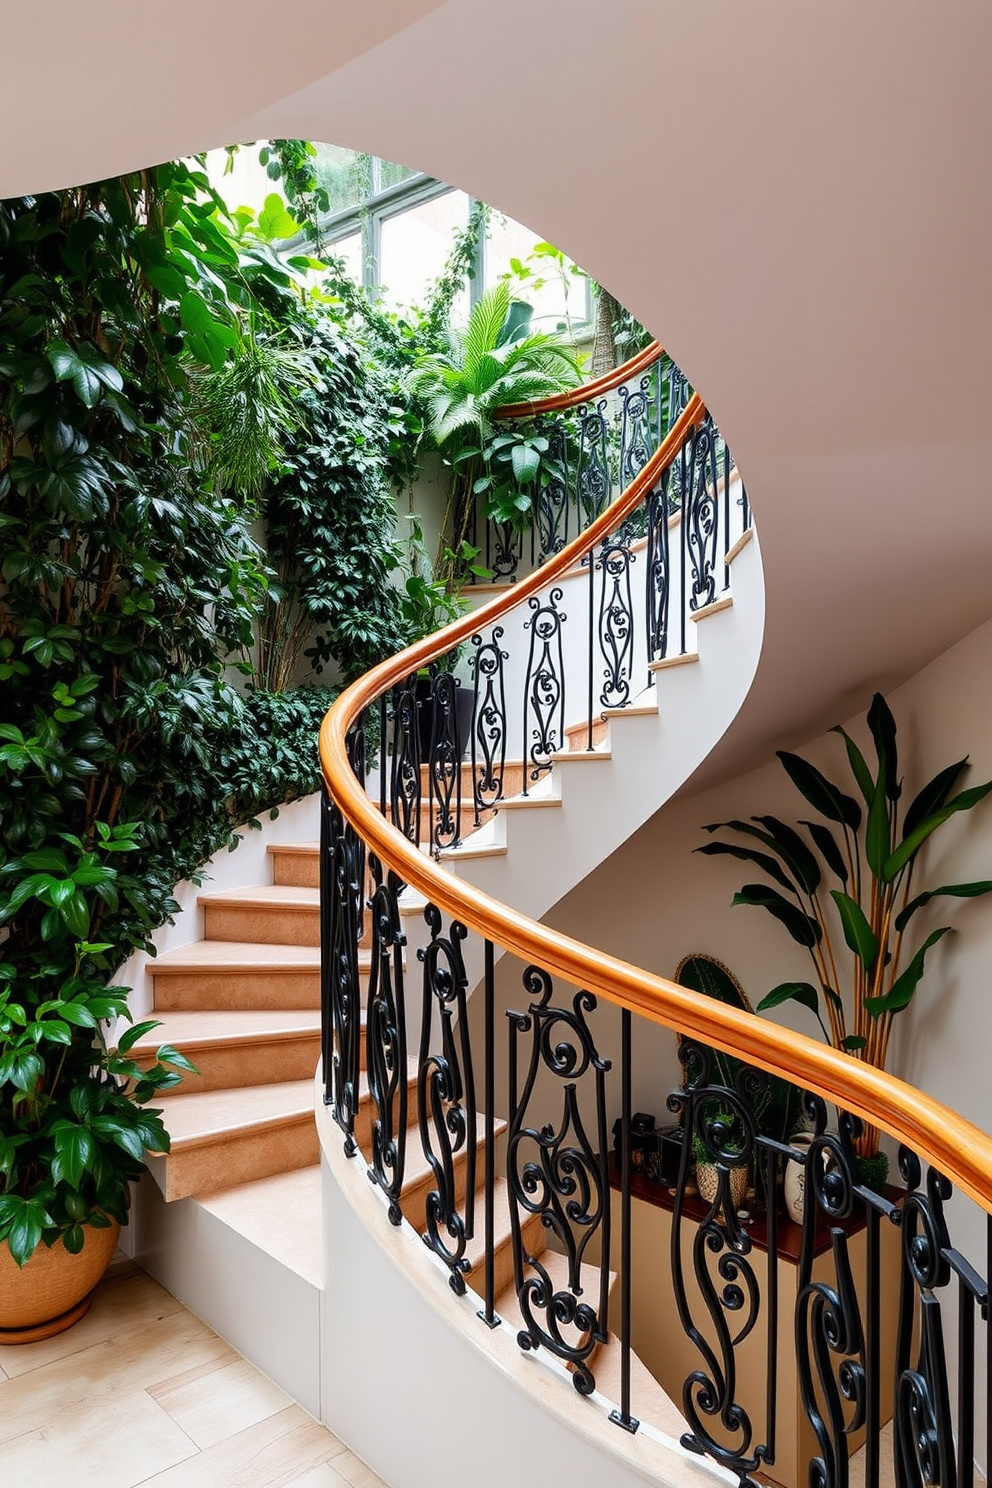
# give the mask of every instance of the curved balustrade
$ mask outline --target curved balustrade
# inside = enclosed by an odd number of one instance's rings
[[[992,1138],[900,1080],[764,1020],[711,1001],[546,928],[446,871],[439,859],[507,804],[512,714],[520,714],[518,797],[544,798],[556,755],[596,751],[596,718],[622,716],[662,666],[685,653],[685,619],[724,597],[730,552],[750,525],[746,496],[706,410],[694,394],[620,497],[507,594],[377,668],[346,691],[323,722],[320,748],[327,789],[322,816],[324,1071],[326,1094],[349,1156],[361,1151],[394,1224],[409,1219],[444,1269],[453,1293],[476,1292],[481,1321],[496,1327],[506,1246],[513,1265],[509,1301],[520,1347],[559,1359],[581,1394],[593,1392],[602,1351],[619,1334],[620,1372],[613,1423],[636,1431],[640,1407],[631,1390],[631,1351],[644,1263],[632,1254],[632,1206],[652,1196],[634,1164],[631,1098],[634,1017],[646,1017],[680,1034],[684,1080],[668,1101],[677,1126],[670,1152],[670,1255],[652,1257],[695,1363],[666,1385],[683,1416],[683,1441],[748,1481],[756,1471],[777,1476],[784,1371],[793,1368],[811,1442],[795,1481],[843,1488],[858,1431],[866,1432],[866,1488],[879,1483],[879,1426],[893,1415],[896,1482],[970,1488],[975,1444],[975,1372],[989,1346],[976,1347],[976,1320],[987,1328],[988,1284],[948,1234],[952,1184],[982,1209],[983,1244],[992,1233]],[[863,1122],[895,1139],[901,1187],[869,1189],[854,1148]],[[780,1213],[778,1181],[787,1158],[804,1173],[807,1198],[801,1232]],[[611,1061],[601,1053],[602,1000],[620,1007],[619,1102],[609,1110]],[[810,1138],[799,1144],[769,1114],[793,1085],[802,1088]],[[506,951],[527,968],[498,1030],[496,964]],[[424,895],[424,943],[408,966],[403,911],[412,891]],[[692,1168],[709,1160],[716,1175],[709,1197],[693,1197]],[[734,1169],[747,1168],[754,1186],[745,1213],[734,1185]],[[957,1379],[944,1340],[950,1312],[957,1311]],[[657,348],[632,374],[656,390]],[[439,661],[468,641],[461,681]],[[576,622],[585,642],[566,657],[561,634]],[[783,1290],[780,1261],[791,1254],[795,1288]],[[457,719],[460,692],[473,701],[468,727]],[[612,1115],[619,1114],[618,1151],[610,1158]],[[413,679],[421,667],[430,673],[419,701]],[[791,1332],[796,1345],[787,1360],[780,1341]],[[620,1271],[619,1299],[612,1297],[612,1266]],[[755,1382],[755,1339],[765,1376]],[[508,1073],[497,1089],[497,1052]],[[794,1323],[782,1329],[787,1295]]]
[[[481,564],[495,582],[512,581],[548,562],[629,486],[687,405],[692,392],[682,372],[656,341],[618,368],[569,392],[535,402],[505,406],[495,415],[503,424],[516,423],[526,434],[546,441],[539,474],[523,490],[530,500],[530,520],[519,526],[486,518],[484,498],[478,497],[467,528],[469,541],[478,549]],[[679,463],[675,463],[666,493],[670,510],[676,510],[681,496]]]

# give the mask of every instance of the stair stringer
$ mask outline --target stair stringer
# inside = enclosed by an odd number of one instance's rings
[[[659,669],[654,685],[634,700],[637,705],[657,699],[657,713],[610,713],[606,746],[611,758],[586,760],[571,755],[532,787],[533,806],[509,805],[466,841],[464,852],[445,853],[443,866],[458,878],[539,921],[669,800],[711,752],[739,712],[757,670],[764,630],[764,587],[759,546],[755,532],[734,558],[731,571],[733,604],[690,624],[697,634],[698,662]],[[408,892],[402,918],[412,967],[417,949],[428,941],[421,896]],[[482,976],[482,942],[472,935],[463,944],[469,988],[476,987]],[[500,855],[475,855],[480,847],[506,846]],[[560,807],[539,806],[538,800],[560,797]]]

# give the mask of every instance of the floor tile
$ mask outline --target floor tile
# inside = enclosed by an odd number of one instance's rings
[[[292,1403],[288,1396],[244,1359],[239,1358],[192,1381],[176,1385],[157,1385],[150,1392],[158,1403],[202,1450],[266,1418],[282,1411]]]
[[[382,1481],[370,1468],[351,1452],[346,1450],[342,1455],[334,1460],[333,1467],[351,1488],[386,1488]]]
[[[78,1323],[61,1334],[32,1344],[0,1346],[0,1366],[8,1378],[14,1378],[80,1352],[96,1344],[114,1340],[119,1344],[123,1338],[157,1325],[162,1318],[182,1312],[182,1305],[149,1277],[135,1268],[133,1274],[107,1281],[98,1288],[89,1313]]]
[[[329,1459],[340,1455],[345,1449],[335,1436],[305,1413],[300,1407],[294,1405],[200,1452],[178,1465],[142,1481],[141,1488],[286,1488],[304,1481],[309,1488],[339,1488],[346,1482],[341,1477],[315,1478],[312,1485],[308,1481],[311,1472],[319,1473]]]
[[[158,1472],[199,1453],[196,1446],[144,1390],[136,1389],[96,1400],[84,1400],[54,1414],[47,1423],[7,1440],[2,1448],[4,1482],[71,1484],[73,1488],[131,1488],[151,1472]]]
[[[122,1338],[100,1342],[40,1368],[0,1383],[0,1444],[34,1429],[53,1424],[60,1413],[88,1405],[96,1409],[102,1399],[138,1385],[163,1380],[212,1358],[223,1365],[240,1356],[193,1315],[183,1310]]]

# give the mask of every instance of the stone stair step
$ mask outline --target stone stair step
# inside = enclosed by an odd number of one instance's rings
[[[167,952],[148,964],[154,980],[156,1012],[209,1009],[320,1009],[320,947],[269,944],[256,941],[204,940]],[[369,957],[363,957],[367,969]]]
[[[160,1026],[133,1044],[131,1054],[144,1069],[153,1064],[157,1047],[165,1043],[175,1046],[197,1066],[199,1074],[185,1074],[181,1085],[161,1094],[173,1100],[177,1094],[312,1079],[320,1056],[321,1031],[319,1010],[210,1010],[166,1012],[157,1017]]]
[[[233,891],[216,891],[198,896],[198,902],[204,913],[204,939],[315,947],[320,944],[319,889],[296,886],[269,885],[249,887]]]
[[[198,1205],[288,1270],[318,1288],[323,1285],[323,1266],[322,1183],[320,1165],[314,1165],[253,1180],[200,1197]]]
[[[315,1164],[319,1159],[319,1147],[313,1111],[314,1085],[312,1079],[250,1087],[178,1094],[169,1099],[167,1127],[172,1143],[171,1152],[150,1157],[150,1166],[168,1201],[228,1188],[240,1183]]]
[[[278,886],[319,888],[319,842],[313,842],[269,844],[267,850],[273,873],[273,883]]]

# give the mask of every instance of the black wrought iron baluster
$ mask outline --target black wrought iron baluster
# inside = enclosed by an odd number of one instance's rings
[[[896,1483],[903,1488],[958,1488],[958,1470],[953,1431],[953,1419],[939,1293],[949,1285],[951,1247],[943,1208],[952,1192],[950,1183],[933,1168],[928,1169],[925,1193],[920,1191],[921,1167],[916,1155],[904,1146],[899,1153],[899,1169],[910,1191],[903,1204],[902,1282],[897,1346],[894,1429]],[[958,1389],[971,1388],[971,1380],[961,1380]]]
[[[691,593],[688,599],[688,608],[694,612],[713,602],[716,597],[716,578],[719,519],[714,426],[708,418],[689,435],[685,472],[688,485],[683,487],[683,506],[682,519],[685,547],[691,571]]]
[[[432,677],[430,724],[430,741],[427,758],[430,840],[432,851],[436,854],[441,849],[457,846],[460,840],[462,771],[461,766],[462,742],[459,735],[456,701],[459,683],[450,671],[437,671]]]
[[[679,528],[679,569],[680,573],[679,594],[679,634],[680,655],[685,656],[687,652],[688,596],[687,576],[688,570],[688,547],[685,493],[688,485],[689,455],[693,439],[692,430],[682,442],[677,460],[672,468],[672,478],[677,487],[678,508],[680,515]]]
[[[666,658],[668,653],[668,633],[671,586],[669,528],[669,497],[670,472],[668,468],[662,471],[659,485],[652,490],[647,502],[646,591],[645,613],[647,638],[646,643],[648,663]],[[653,673],[649,672],[647,681],[653,680]]]
[[[484,1160],[485,1214],[485,1251],[484,1306],[478,1315],[491,1329],[500,1325],[501,1319],[495,1311],[495,1203],[496,1181],[495,1120],[495,958],[493,942],[487,939],[484,946],[484,1021],[485,1027],[484,1074],[485,1145]]]
[[[412,680],[394,691],[393,710],[393,730],[390,805],[392,823],[410,840],[419,845],[421,837],[421,819],[422,789],[420,765],[420,743],[419,710],[414,684]]]
[[[598,636],[603,682],[599,700],[603,707],[625,707],[630,703],[634,652],[634,617],[631,570],[636,558],[632,550],[632,533],[625,523],[600,549],[597,566],[602,575],[602,580],[598,619]]]
[[[351,1157],[358,1150],[353,1135],[359,1107],[359,1080],[361,1024],[361,996],[358,949],[361,936],[361,903],[364,873],[364,852],[359,837],[324,789],[322,801],[321,882],[322,913],[321,968],[323,1015],[322,1039],[324,1063],[325,1100],[332,1105],[335,1120],[345,1134],[344,1150]]]
[[[487,547],[486,566],[493,582],[514,578],[518,571],[522,550],[523,535],[514,526],[511,522],[498,522],[491,520],[487,523]]]
[[[701,1356],[702,1364],[683,1382],[682,1411],[692,1430],[681,1439],[686,1448],[711,1455],[745,1482],[770,1457],[767,1444],[754,1444],[755,1429],[738,1397],[737,1351],[756,1326],[762,1304],[757,1276],[750,1260],[751,1236],[739,1220],[731,1169],[752,1168],[756,1150],[755,1101],[767,1086],[767,1077],[745,1067],[741,1070],[734,1088],[710,1083],[711,1051],[684,1038],[678,1051],[686,1072],[686,1088],[669,1096],[668,1107],[679,1117],[685,1135],[674,1204],[671,1238],[671,1273],[682,1328]],[[685,1215],[685,1196],[690,1174],[693,1138],[717,1173],[716,1187],[705,1217],[697,1224]],[[693,1292],[687,1283],[682,1244],[685,1224],[692,1228]],[[777,1288],[777,1275],[769,1267],[768,1288]]]
[[[622,383],[617,391],[620,402],[621,421],[618,474],[621,491],[627,488],[647,462],[655,447],[651,441],[652,401],[651,376],[650,371],[640,378],[634,388]]]
[[[370,905],[372,947],[366,1021],[366,1063],[370,1105],[369,1137],[371,1150],[369,1176],[383,1191],[389,1200],[388,1214],[391,1224],[398,1225],[402,1220],[401,1195],[404,1176],[408,1120],[406,1020],[404,988],[403,954],[406,941],[401,929],[398,898],[402,883],[393,872],[384,873],[380,859],[370,854],[369,869],[373,887]]]
[[[586,990],[575,993],[571,1006],[552,1006],[553,984],[549,974],[531,965],[523,974],[523,986],[534,999],[525,1012],[509,1012],[509,1077],[510,1121],[506,1162],[510,1201],[515,1287],[525,1326],[518,1334],[518,1344],[526,1350],[543,1347],[572,1367],[574,1387],[582,1394],[590,1394],[596,1385],[589,1362],[599,1345],[607,1340],[610,1242],[610,1198],[608,1182],[605,1077],[611,1063],[599,1057],[587,1020],[597,1001]],[[541,1070],[562,1080],[562,1113],[557,1125],[548,1122],[539,1127],[528,1124],[528,1111]],[[543,1227],[552,1234],[565,1259],[566,1286],[556,1290],[544,1251],[534,1255],[521,1216],[540,1216]],[[588,1072],[592,1075],[593,1135],[589,1135],[582,1117],[578,1084]],[[592,1281],[583,1260],[595,1236],[601,1244],[601,1258]],[[518,1083],[519,1043],[527,1037],[530,1047],[522,1089]],[[583,1300],[590,1285],[596,1286],[593,1300]]]
[[[845,1222],[860,1204],[874,1200],[889,1217],[898,1217],[892,1205],[858,1185],[855,1142],[862,1132],[861,1121],[841,1112],[838,1133],[826,1131],[826,1105],[819,1097],[807,1097],[805,1105],[815,1133],[805,1153],[803,1232],[800,1255],[795,1324],[796,1351],[801,1401],[817,1441],[818,1452],[809,1466],[810,1480],[822,1488],[845,1488],[849,1480],[850,1436],[866,1422],[869,1392],[869,1360],[865,1324],[879,1306],[870,1275],[864,1312],[853,1279]],[[827,1219],[833,1266],[833,1282],[813,1280],[813,1259],[819,1214]]]
[[[480,825],[482,812],[493,808],[503,797],[507,741],[507,721],[505,691],[505,664],[509,654],[500,645],[504,632],[503,627],[495,627],[488,642],[479,635],[473,636],[473,718],[471,740],[471,760],[473,783],[474,825]]]
[[[449,1285],[458,1296],[466,1293],[465,1275],[471,1267],[465,1255],[467,1242],[473,1237],[477,1152],[477,1119],[474,1076],[466,1007],[467,980],[460,946],[468,932],[463,923],[452,921],[448,936],[442,935],[442,914],[430,903],[423,912],[432,936],[428,945],[417,952],[424,967],[421,1036],[418,1070],[418,1118],[421,1143],[436,1186],[427,1194],[424,1242],[449,1269]],[[456,1160],[464,1150],[466,1167],[466,1195],[462,1212],[458,1212]],[[438,1025],[438,1038],[434,1034],[435,1014]]]
[[[569,454],[569,440],[568,429],[563,419],[555,419],[545,430],[549,443],[543,459],[550,478],[536,493],[535,518],[538,542],[537,562],[542,563],[562,549],[569,539],[569,514],[570,506],[568,476]]]
[[[605,508],[612,496],[612,481],[609,457],[609,440],[607,423],[608,403],[602,398],[595,406],[583,405],[579,415],[579,452],[576,482],[576,492],[578,531],[585,530]]]
[[[562,628],[567,616],[558,607],[563,595],[562,589],[555,586],[545,598],[535,596],[528,601],[532,614],[523,627],[530,630],[531,636],[524,690],[523,721],[523,739],[529,769],[525,767],[523,793],[527,794],[527,780],[535,781],[550,768],[553,754],[564,746],[565,692],[565,675]]]
[[[636,1432],[640,1423],[631,1413],[630,1393],[632,1262],[631,1229],[631,1137],[632,1015],[628,1008],[621,1011],[621,1330],[621,1376],[620,1407],[611,1412],[610,1420],[631,1433]]]

